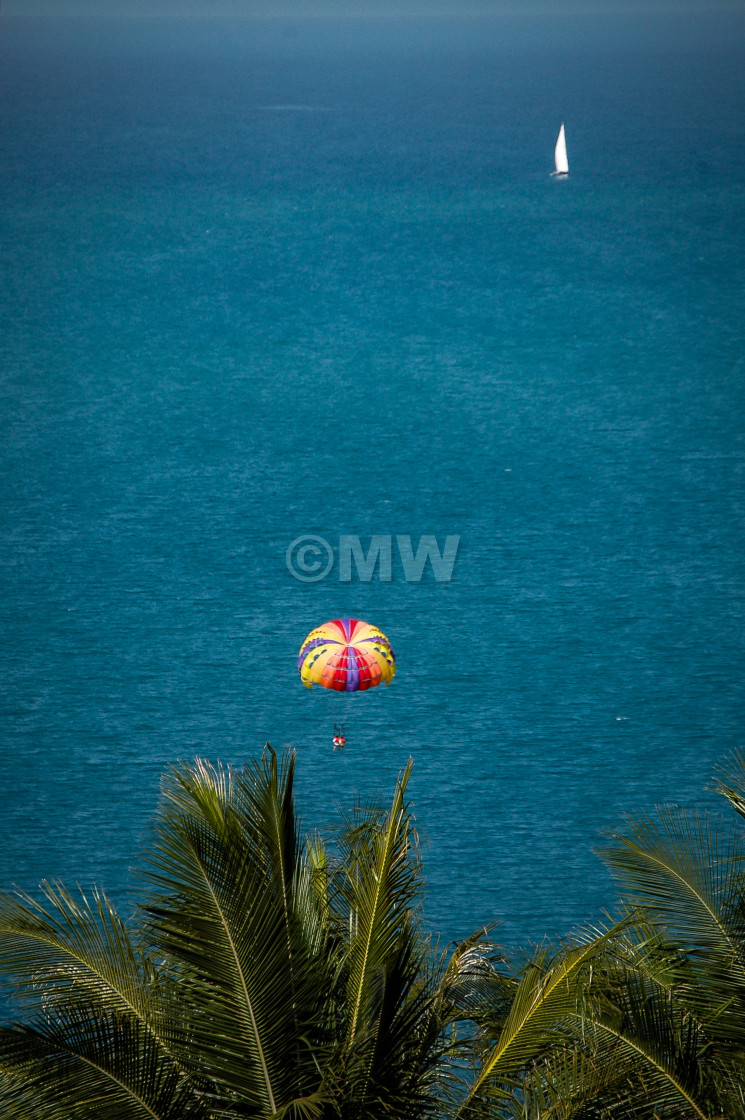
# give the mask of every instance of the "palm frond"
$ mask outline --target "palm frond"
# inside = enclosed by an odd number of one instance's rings
[[[557,1038],[564,1044],[566,1020],[576,1019],[584,990],[589,982],[592,962],[604,949],[613,931],[608,931],[574,946],[554,948],[549,945],[540,947],[526,964],[516,989],[510,1010],[495,1042],[489,1045],[482,1060],[481,1067],[458,1114],[468,1116],[475,1114],[482,1098],[509,1098],[520,1078],[522,1071],[538,1060]]]
[[[343,969],[345,988],[345,1022],[341,1053],[344,1086],[339,1103],[344,1115],[372,1118],[378,1116],[424,1117],[436,1109],[439,1058],[446,1044],[436,996],[439,978],[432,973],[430,943],[421,935],[418,913],[421,897],[421,863],[418,840],[405,794],[412,765],[411,761],[400,776],[388,811],[376,803],[358,804],[348,816],[337,842],[341,856],[333,878],[339,894],[335,905],[343,904],[347,930]]]
[[[649,977],[642,968],[617,967],[596,983],[591,1011],[586,1008],[578,1024],[585,1045],[592,1043],[593,1056],[605,1071],[607,1083],[604,1096],[614,1099],[615,1112],[624,1114],[624,1101],[637,1101],[641,1095],[652,1107],[659,1120],[708,1120],[721,1114],[714,1081],[705,1061],[708,1041],[696,1019],[679,1003],[672,991],[661,988],[655,977]]]
[[[58,1007],[53,1018],[38,1021],[32,1026],[0,1028],[0,1066],[6,1073],[0,1101],[6,1116],[33,1116],[34,1120],[208,1120],[209,1113],[203,1101],[182,1076],[173,1062],[164,1062],[162,1053],[145,1026],[131,1017],[72,1009],[65,1013]]]
[[[288,894],[299,864],[293,814],[290,810],[292,762],[278,776],[275,759],[265,757],[263,765],[238,773],[198,761],[193,767],[178,767],[167,779],[148,870],[151,892],[146,909],[150,937],[179,975],[184,1029],[180,1053],[195,1073],[208,1073],[217,1086],[215,1108],[237,1104],[267,1115],[313,1092],[318,1085],[319,1005],[326,996],[327,962],[313,950],[305,934],[309,921],[296,921]]]
[[[606,1064],[601,1062],[580,1042],[568,1040],[561,1046],[555,1047],[545,1059],[526,1069],[515,1094],[500,1102],[500,1112],[504,1120],[611,1120],[616,1118],[608,1106],[618,1103],[608,1097],[608,1084],[613,1075]]]
[[[293,1100],[273,1114],[268,1120],[321,1120],[328,1115],[329,1108],[333,1108],[333,1097],[322,1088],[307,1096]]]
[[[59,884],[41,882],[40,891],[47,905],[22,892],[0,894],[0,970],[16,984],[19,997],[33,1006],[58,994],[66,1000],[79,998],[85,1002],[98,1001],[129,1011],[140,1019],[147,1019],[150,1008],[149,996],[155,977],[153,964],[134,942],[125,924],[103,892],[95,891],[91,902],[82,891],[77,897]]]
[[[715,790],[723,795],[741,817],[745,818],[745,753],[741,751],[734,751],[725,762],[716,768],[717,779],[714,786]]]
[[[308,960],[323,960],[330,931],[324,914],[316,904],[317,896],[314,890],[317,878],[311,859],[300,846],[296,829],[293,787],[294,783],[295,753],[286,753],[280,767],[275,751],[267,743],[260,763],[251,765],[235,774],[236,811],[248,844],[260,859],[263,853],[265,881],[262,889],[271,891],[277,901],[284,930],[289,983],[292,990],[292,1008],[297,1036],[307,1027],[307,1012],[315,1010],[302,1005],[302,997],[307,1001],[309,990],[307,979]],[[323,996],[320,986],[317,994]]]
[[[504,965],[504,957],[497,945],[491,941],[489,927],[483,927],[455,946],[449,957],[445,953],[441,958],[438,971],[441,978],[438,985],[437,998],[444,1024],[455,1020],[476,1022],[496,1033],[500,1030],[512,1004],[518,980],[512,973],[499,966]]]
[[[82,891],[76,896],[61,885],[43,882],[40,886],[44,904],[23,893],[0,895],[0,971],[14,983],[16,999],[33,1014],[53,1015],[79,1006],[87,1014],[100,1009],[126,1016],[141,1025],[168,1061],[176,1061],[169,1010],[171,995],[167,981],[133,935],[103,892],[96,890],[90,900]]]
[[[612,834],[614,843],[601,851],[631,903],[643,909],[646,915],[685,956],[690,972],[689,982],[681,997],[717,1038],[745,1048],[745,913],[742,906],[742,863],[745,853],[741,831],[708,812],[689,812],[674,806],[657,809],[657,820],[647,814],[628,819],[627,832]]]
[[[704,811],[689,812],[674,805],[657,809],[657,821],[649,813],[627,818],[627,831],[611,833],[612,844],[602,848],[600,852],[632,903],[642,906],[662,923],[672,937],[689,953],[713,954],[736,965],[742,957],[742,930],[728,921],[732,898],[738,894],[741,884],[738,868],[745,857],[745,850],[740,833],[716,816]]]
[[[348,953],[348,981],[349,1003],[348,1042],[352,1044],[362,1028],[372,1026],[376,1019],[374,1008],[380,988],[380,976],[399,955],[401,936],[409,920],[409,910],[417,898],[420,869],[417,861],[412,856],[414,849],[410,819],[404,799],[411,768],[410,761],[397,784],[391,808],[379,827],[369,827],[369,821],[342,841],[348,857],[346,889],[352,927]]]
[[[673,953],[672,962],[665,962],[666,950],[658,934],[653,942],[622,924],[607,930],[608,938],[598,948],[574,1002],[546,1033],[543,1047],[536,1046],[533,1057],[524,1054],[514,1073],[481,1093],[482,1104],[492,1103],[501,1114],[523,1120],[549,1119],[576,1120],[712,1120],[723,1115],[723,1099],[701,1027],[677,1000],[672,980],[678,960]]]

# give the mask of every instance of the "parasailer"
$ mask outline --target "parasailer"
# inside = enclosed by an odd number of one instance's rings
[[[388,639],[379,628],[360,620],[347,618],[330,621],[310,632],[300,648],[298,667],[303,685],[309,689],[315,684],[335,691],[349,693],[367,690],[392,681],[396,670],[394,652]],[[335,750],[343,749],[347,741],[343,724],[334,726],[333,745]]]

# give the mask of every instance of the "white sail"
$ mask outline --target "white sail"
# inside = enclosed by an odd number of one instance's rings
[[[559,132],[555,148],[555,175],[566,175],[569,171],[564,125],[562,122]]]

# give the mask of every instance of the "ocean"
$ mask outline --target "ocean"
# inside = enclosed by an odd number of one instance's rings
[[[131,872],[158,801],[160,776],[174,761],[201,757],[241,765],[269,743],[298,750],[298,811],[307,830],[328,827],[356,793],[388,797],[409,756],[415,761],[409,791],[424,845],[427,925],[447,942],[493,920],[506,946],[563,934],[614,905],[614,885],[594,851],[625,814],[666,802],[719,806],[710,784],[716,765],[745,743],[745,422],[745,45],[740,16],[686,28],[576,24],[574,34],[521,38],[519,25],[410,29],[295,22],[36,24],[4,17],[0,29],[0,423],[2,694],[0,698],[0,886],[32,890],[42,877],[105,888],[126,912],[138,895]],[[296,656],[307,631],[325,620],[349,615],[379,624],[396,649],[398,673],[391,687],[350,697],[300,687]],[[407,579],[396,538],[459,538],[451,579]],[[392,578],[341,578],[340,538],[392,541]],[[326,578],[297,580],[286,562],[293,542],[312,535],[329,545]],[[552,179],[553,142],[565,121],[571,175]],[[333,724],[345,720],[347,748],[332,751]]]

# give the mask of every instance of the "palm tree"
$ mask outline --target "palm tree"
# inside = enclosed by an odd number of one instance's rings
[[[484,1000],[470,1014],[476,1024],[474,1073],[456,1113],[465,1120],[482,1116],[550,1120],[743,1120],[745,1116],[745,844],[741,825],[709,813],[672,808],[629,819],[627,831],[616,833],[603,854],[617,876],[624,894],[622,918],[604,929],[590,929],[561,946],[539,945],[514,973],[512,999],[495,1014]],[[741,818],[745,816],[745,756],[737,754],[717,785]]]
[[[668,954],[669,968],[663,987],[673,998],[679,1013],[697,1037],[701,1059],[698,1071],[699,1087],[706,1087],[707,1107],[699,1115],[745,1117],[745,838],[741,821],[707,811],[668,806],[649,813],[629,817],[626,830],[614,833],[602,854],[614,873],[629,904],[643,914],[645,924]],[[745,756],[737,752],[720,772],[716,787],[742,819],[745,815]]]
[[[0,969],[15,982],[25,1021],[0,1028],[0,1116],[11,1120],[233,1120],[240,1117],[332,1120],[713,1120],[742,1118],[745,990],[741,838],[699,815],[661,810],[658,824],[641,817],[606,855],[626,885],[630,906],[620,922],[582,932],[563,944],[538,946],[509,969],[484,930],[438,958],[420,928],[421,854],[406,795],[410,764],[400,777],[390,807],[355,803],[330,844],[315,835],[300,840],[293,810],[294,755],[279,760],[268,746],[260,761],[237,771],[201,762],[174,769],[164,780],[163,801],[141,872],[146,897],[131,921],[124,923],[103,893],[73,895],[57,884],[43,884],[41,902],[17,893],[0,896]],[[741,815],[745,809],[745,764],[738,782],[721,788]]]
[[[420,927],[421,860],[406,795],[410,764],[400,778],[389,810],[357,804],[337,836],[337,855],[316,836],[300,843],[293,812],[294,755],[279,760],[269,747],[259,762],[237,771],[200,762],[173,770],[164,781],[162,804],[144,866],[146,898],[132,921],[124,923],[104,894],[74,895],[58,885],[44,883],[42,902],[20,894],[0,897],[0,966],[15,982],[27,1021],[0,1030],[0,1114],[19,1120],[140,1120],[225,1120],[236,1117],[424,1117],[435,1115],[458,1084],[443,1057],[458,1046],[446,1029],[456,1012],[457,994],[488,967],[488,951],[475,939],[456,950],[445,970],[437,967]]]

